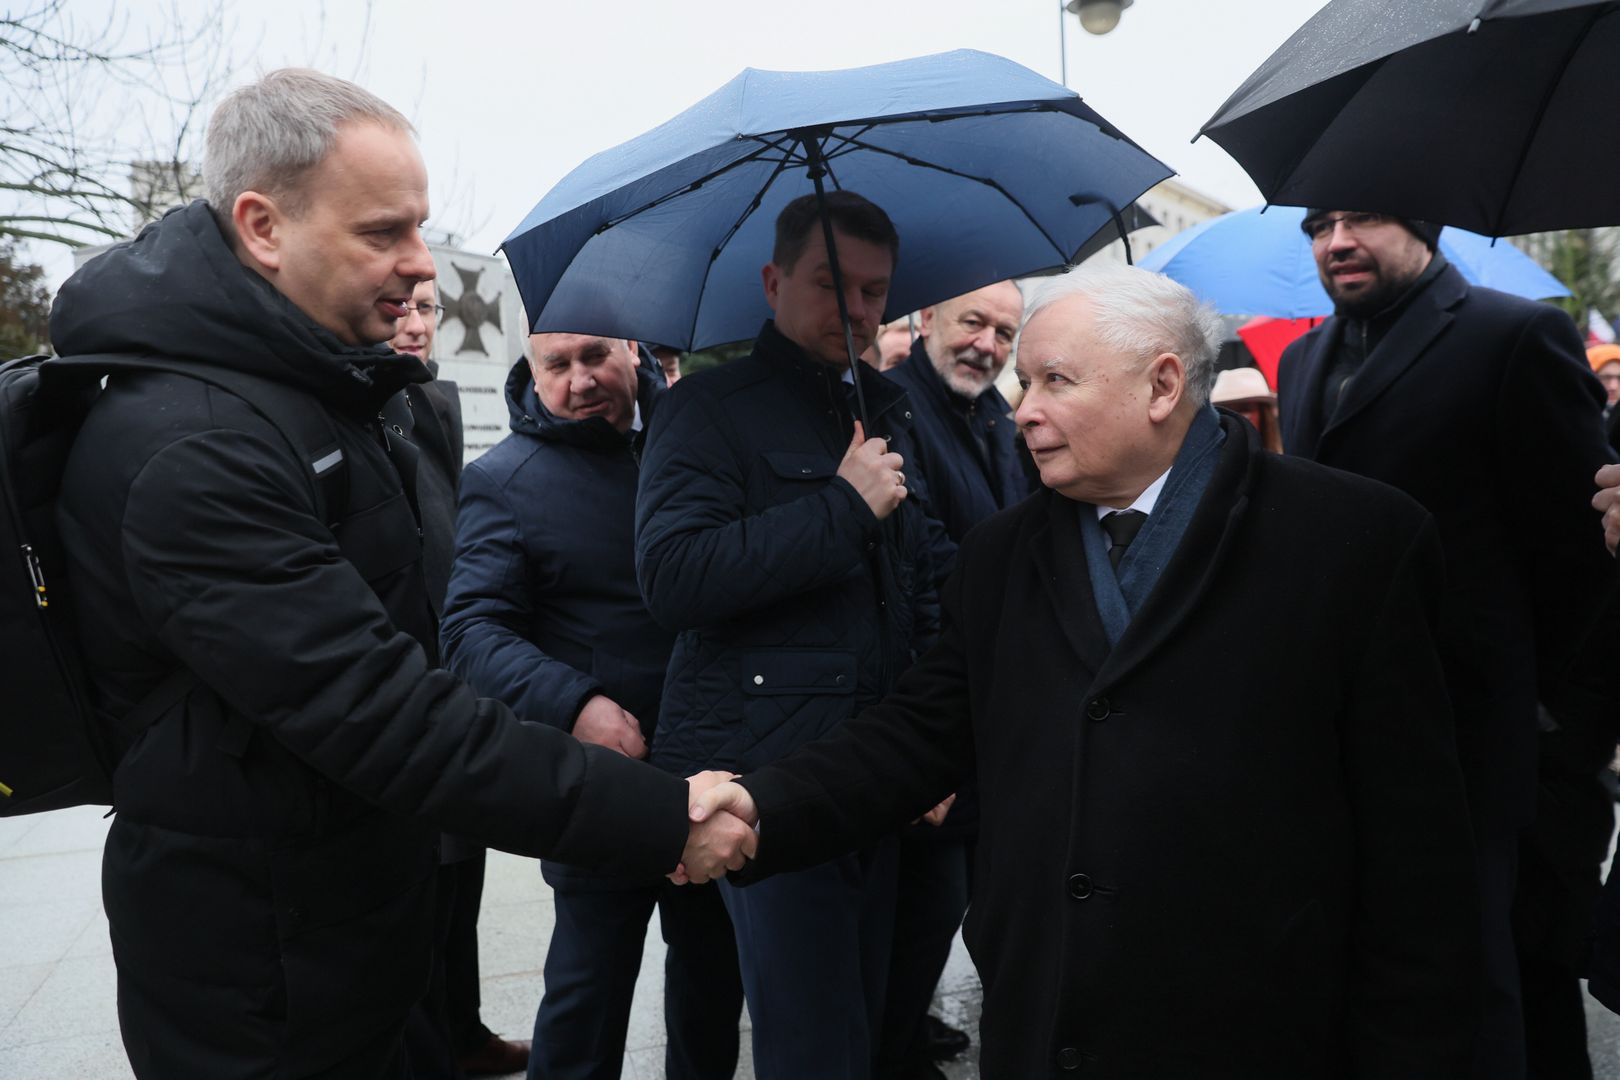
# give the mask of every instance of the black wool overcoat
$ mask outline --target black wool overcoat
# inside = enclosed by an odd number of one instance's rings
[[[1176,553],[1118,645],[1109,648],[1094,602],[1076,514],[1092,509],[1046,490],[970,532],[945,593],[943,637],[886,699],[834,735],[744,779],[762,813],[757,875],[813,863],[919,814],[975,764],[982,789],[982,831],[965,937],[983,981],[982,1075],[990,1080],[1078,1075],[1119,1080],[1346,1077],[1425,1080],[1464,1075],[1472,1029],[1478,929],[1468,822],[1432,625],[1442,566],[1431,519],[1405,496],[1373,482],[1259,451],[1242,423],[1228,415],[1221,461]]]
[[[1437,640],[1455,713],[1460,757],[1477,816],[1500,827],[1520,827],[1534,814],[1537,695],[1552,696],[1614,585],[1614,564],[1603,548],[1600,521],[1590,504],[1595,471],[1613,457],[1600,421],[1601,389],[1589,370],[1572,320],[1557,308],[1469,285],[1453,267],[1442,271],[1408,306],[1367,359],[1331,417],[1321,415],[1322,384],[1343,327],[1333,317],[1285,351],[1279,366],[1279,403],[1285,451],[1398,487],[1427,508],[1437,523],[1447,569]]]

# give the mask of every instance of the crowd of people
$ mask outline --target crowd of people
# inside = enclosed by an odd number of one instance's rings
[[[109,727],[183,672],[190,681],[123,752],[103,870],[124,1044],[137,1077],[440,1078],[524,1071],[533,1079],[618,1077],[648,922],[656,909],[665,942],[666,1076],[710,1080],[735,1075],[744,1002],[760,1080],[926,1079],[977,1042],[982,1076],[1393,1078],[1589,1077],[1580,985],[1614,811],[1598,782],[1620,730],[1620,694],[1604,654],[1620,637],[1620,470],[1615,455],[1620,349],[1587,354],[1567,314],[1467,284],[1436,248],[1437,226],[1371,210],[1311,209],[1303,224],[1336,314],[1288,349],[1275,398],[1257,372],[1216,372],[1220,320],[1182,285],[1133,267],[1070,270],[1026,292],[1003,280],[882,324],[901,237],[881,207],[851,191],[797,198],[781,212],[759,285],[772,312],[747,356],[681,380],[675,351],[592,333],[537,332],[506,378],[511,434],[463,468],[458,397],[432,363],[439,308],[426,244],[427,176],[405,117],[358,86],[310,71],[280,70],[232,93],[211,117],[204,168],[207,195],[87,264],[60,290],[50,326],[58,353],[163,356],[238,373],[235,390],[170,370],[114,374],[77,436],[58,512],[99,715]],[[536,857],[556,899],[532,1040],[505,1040],[479,1020],[476,928],[486,846]],[[959,1032],[928,1010],[959,927],[984,985],[979,1030]],[[289,443],[254,399],[251,379],[297,394],[331,437],[314,460]],[[1015,356],[1016,404],[995,384]]]

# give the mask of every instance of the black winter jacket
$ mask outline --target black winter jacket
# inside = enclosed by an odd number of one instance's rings
[[[106,861],[105,894],[121,965],[135,955],[184,993],[217,993],[231,973],[279,951],[286,1006],[324,1034],[297,1033],[310,1070],[398,1019],[425,984],[436,825],[502,848],[647,873],[671,869],[685,840],[685,786],[677,779],[515,718],[435,666],[435,625],[422,576],[420,534],[374,418],[387,398],[428,374],[416,358],[340,344],[232,255],[207,205],[193,202],[82,268],[64,285],[52,312],[52,340],[64,355],[134,352],[232,368],[302,389],[329,412],[347,463],[349,504],[334,527],[318,517],[310,469],[279,432],[242,399],[194,379],[162,373],[114,376],[82,428],[65,470],[58,516],[97,710],[111,721],[178,666],[191,670],[202,684],[137,737],[114,774],[120,826],[145,830],[137,863]]]
[[[679,633],[666,678],[653,761],[680,773],[711,767],[741,771],[769,761],[831,729],[883,695],[937,631],[938,609],[921,510],[909,501],[880,523],[837,470],[854,430],[840,372],[809,357],[767,322],[750,357],[683,379],[671,389],[650,429],[637,504],[637,572],[648,607],[660,622]],[[892,449],[909,456],[912,410],[898,387],[859,364],[874,434],[890,439]]]
[[[949,541],[943,559],[937,550],[934,555],[936,577],[941,583],[954,564],[955,547],[975,524],[1025,498],[1033,489],[1019,459],[1025,452],[1017,440],[1011,405],[993,385],[972,402],[965,401],[948,388],[926,353],[924,339],[918,337],[907,360],[884,374],[906,390],[915,414],[914,445],[916,472],[922,476],[928,512],[942,524]]]

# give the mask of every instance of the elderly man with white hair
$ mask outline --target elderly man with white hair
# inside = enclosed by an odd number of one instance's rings
[[[1071,273],[1048,284],[1027,311],[1016,367],[1027,390],[1016,415],[1047,491],[989,520],[967,537],[946,591],[943,637],[887,698],[823,741],[699,797],[695,820],[728,811],[761,827],[758,856],[744,880],[813,863],[922,814],[975,766],[982,786],[982,828],[966,939],[983,978],[982,1075],[990,1079],[1074,1075],[1117,1078],[1440,1078],[1467,1070],[1478,959],[1468,820],[1432,623],[1440,574],[1439,543],[1429,514],[1393,488],[1262,450],[1249,426],[1208,406],[1219,324],[1184,288],[1156,274],[1122,269]]]

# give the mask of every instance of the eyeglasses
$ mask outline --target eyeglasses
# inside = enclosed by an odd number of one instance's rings
[[[1347,232],[1354,233],[1378,226],[1390,220],[1386,214],[1371,212],[1348,212],[1334,215],[1321,215],[1305,219],[1300,227],[1313,243],[1325,240],[1333,234],[1335,227],[1342,224]]]
[[[446,309],[443,305],[424,301],[407,305],[407,319],[412,309],[425,321],[436,321],[443,316]]]

